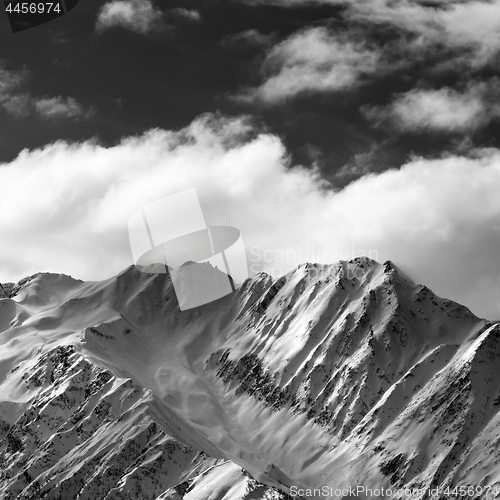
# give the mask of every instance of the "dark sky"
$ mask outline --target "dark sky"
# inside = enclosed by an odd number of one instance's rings
[[[293,162],[309,165],[316,160],[326,178],[339,188],[366,172],[401,166],[411,155],[436,155],[461,143],[464,135],[424,129],[394,132],[394,126],[368,119],[363,109],[374,106],[387,106],[397,93],[407,92],[426,81],[438,86],[457,84],[459,69],[428,71],[443,49],[421,49],[411,65],[398,45],[417,36],[389,23],[373,24],[346,14],[348,7],[324,3],[296,5],[292,8],[278,4],[273,6],[238,2],[156,2],[156,7],[163,11],[162,26],[143,33],[118,23],[103,30],[96,30],[96,20],[104,2],[82,0],[72,12],[46,24],[13,35],[5,13],[0,28],[3,70],[16,74],[24,72],[22,79],[9,93],[30,95],[32,99],[73,97],[85,110],[92,110],[87,116],[51,119],[27,111],[19,117],[5,109],[0,110],[0,161],[9,162],[24,148],[35,148],[59,139],[78,141],[94,137],[104,145],[113,145],[124,136],[139,134],[151,128],[175,129],[186,126],[201,113],[218,111],[226,115],[251,114],[261,126],[279,135],[291,153]],[[324,27],[333,33],[363,41],[382,52],[384,60],[368,80],[355,85],[319,92],[305,91],[278,103],[244,102],[231,98],[241,89],[261,84],[267,70],[261,68],[267,52],[294,34],[315,27]],[[481,129],[469,130],[475,145],[498,146],[498,129],[489,122]],[[230,39],[252,29],[268,40],[261,43]],[[176,13],[175,8],[197,10],[200,20],[190,20]],[[364,158],[360,169],[345,173],[346,165],[351,165]],[[344,166],[344,174],[337,174]]]

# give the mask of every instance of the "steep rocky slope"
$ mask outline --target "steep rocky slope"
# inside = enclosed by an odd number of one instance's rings
[[[365,488],[393,488],[385,498],[408,497],[397,488],[413,488],[414,498],[429,498],[428,488],[440,487],[443,498],[452,498],[453,487],[477,486],[477,498],[494,498],[496,485],[500,491],[499,452],[500,420],[500,326],[475,317],[467,308],[434,295],[428,288],[415,284],[388,261],[384,265],[362,258],[329,266],[306,264],[277,280],[262,273],[245,282],[237,292],[195,309],[180,312],[169,276],[140,273],[133,267],[106,281],[92,283],[52,274],[37,275],[0,301],[0,400],[2,471],[0,490],[6,498],[147,498],[223,499],[278,498],[298,490],[304,498],[343,498],[342,489],[358,487],[357,498],[374,498]]]

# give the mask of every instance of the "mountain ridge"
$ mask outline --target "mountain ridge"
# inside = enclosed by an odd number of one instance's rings
[[[59,275],[38,275],[0,308],[0,328],[4,350],[11,355],[0,358],[0,366],[27,366],[15,344],[26,344],[38,357],[48,349],[70,344],[85,361],[148,391],[147,412],[166,434],[219,460],[228,460],[249,472],[258,482],[290,492],[290,486],[305,488],[354,484],[426,488],[436,484],[454,484],[474,474],[478,443],[500,427],[494,395],[500,386],[491,361],[498,358],[496,323],[475,317],[466,307],[436,296],[427,287],[415,284],[391,262],[380,264],[365,257],[331,265],[303,264],[277,280],[261,273],[245,281],[237,291],[210,304],[180,312],[168,275],[147,275],[130,266],[117,276],[101,282],[83,282]],[[5,373],[1,386],[16,394],[21,413],[30,403]],[[453,397],[462,404],[454,432],[442,424],[451,418]],[[500,480],[493,466],[497,452],[492,448],[487,466],[491,485]],[[430,421],[434,426],[431,440],[425,436]],[[470,422],[483,422],[478,430]],[[432,459],[433,448],[442,452]],[[493,395],[486,398],[484,387]]]

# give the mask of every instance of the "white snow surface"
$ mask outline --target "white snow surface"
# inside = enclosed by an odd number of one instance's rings
[[[414,498],[426,498],[425,488],[484,487],[482,498],[493,498],[496,485],[500,494],[500,326],[474,316],[466,307],[439,297],[409,279],[391,263],[380,264],[365,257],[331,265],[305,264],[277,280],[261,273],[246,281],[237,291],[214,302],[181,312],[168,274],[144,274],[132,267],[103,282],[83,282],[64,275],[42,273],[24,285],[14,297],[0,299],[0,460],[0,494],[5,498],[134,498],[204,500],[282,499],[293,485],[304,490],[303,498],[344,498],[340,495],[317,495],[312,488],[391,488],[395,494],[378,498],[407,498],[398,488],[422,489]],[[359,493],[357,498],[374,498],[369,494]]]

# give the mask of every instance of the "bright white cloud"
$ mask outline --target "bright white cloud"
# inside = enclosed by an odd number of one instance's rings
[[[23,151],[14,161],[0,166],[3,206],[10,208],[0,211],[0,281],[18,280],[25,275],[41,270],[68,273],[84,279],[106,278],[132,263],[127,231],[128,218],[137,209],[157,199],[187,188],[196,187],[209,223],[234,225],[242,231],[252,271],[266,269],[278,274],[305,260],[324,262],[368,254],[380,261],[392,260],[417,281],[424,283],[439,294],[466,303],[475,313],[500,318],[500,196],[500,150],[477,151],[474,158],[457,156],[436,160],[415,159],[400,169],[364,176],[337,193],[328,189],[316,171],[288,165],[286,149],[276,136],[265,134],[248,137],[249,125],[245,120],[204,117],[179,132],[153,130],[141,136],[124,139],[119,145],[107,148],[92,142],[73,144],[58,142],[33,151]]]
[[[443,27],[448,44],[457,47],[470,47],[474,49],[469,60],[471,66],[479,66],[486,63],[496,57],[500,50],[500,0],[487,1],[457,2],[450,7],[439,12],[438,21]]]
[[[500,53],[500,0],[436,0],[432,2],[420,2],[412,0],[272,0],[273,4],[289,7],[305,4],[319,4],[344,5],[343,17],[348,23],[348,28],[342,35],[325,27],[312,27],[296,33],[269,49],[261,67],[263,83],[257,87],[243,89],[234,98],[243,102],[256,101],[266,104],[277,104],[301,94],[324,92],[348,91],[376,74],[382,75],[412,64],[416,61],[429,63],[428,73],[452,70],[461,73],[465,80],[471,78],[478,70],[495,61]],[[421,101],[426,105],[433,100],[441,107],[442,122],[453,120],[452,105],[458,104],[456,130],[473,128],[489,121],[492,114],[484,114],[480,109],[485,100],[470,94],[461,96],[445,88],[441,93],[420,93],[407,96],[401,107],[412,108]],[[399,35],[377,46],[375,36],[370,46],[358,40],[357,27],[361,22],[367,30],[385,25],[397,26]],[[435,117],[428,117],[429,128],[451,129],[446,123],[441,127]],[[425,117],[421,117],[416,128],[425,127]],[[248,4],[264,2],[260,0],[245,0]]]
[[[157,8],[153,4],[150,0],[113,0],[103,5],[100,10],[97,19],[96,28],[99,32],[112,27],[119,26],[140,33],[145,34],[150,33],[159,29],[163,26],[163,13]]]
[[[260,87],[244,90],[236,97],[241,100],[256,100],[266,103],[277,103],[304,93],[344,90],[357,85],[366,74],[373,73],[376,69],[379,58],[377,53],[369,49],[362,43],[352,41],[331,33],[325,27],[314,27],[294,34],[290,37],[273,47],[268,53],[263,66],[263,72],[266,76],[265,82]]]
[[[365,111],[369,118],[378,120],[383,119],[389,119],[399,128],[412,131],[424,130],[454,132],[464,132],[476,129],[487,124],[492,119],[500,115],[500,105],[491,99],[494,96],[498,97],[500,93],[500,86],[496,80],[489,83],[483,83],[471,84],[465,91],[461,92],[448,88],[443,88],[436,90],[412,90],[397,97],[392,104],[385,108],[372,108]]]
[[[406,0],[395,2],[387,0],[370,0],[366,2],[349,1],[352,18],[361,18],[370,22],[387,22],[416,33],[421,36],[420,44],[425,45],[441,43],[447,46],[462,49],[471,49],[468,59],[469,64],[473,66],[483,65],[493,58],[500,51],[500,0],[485,1],[481,0],[473,1],[447,1],[437,2],[432,6],[425,6],[414,1]]]
[[[348,19],[374,24],[386,23],[396,26],[403,30],[416,34],[419,38],[413,49],[418,50],[425,46],[440,44],[448,47],[460,49],[471,49],[466,59],[470,66],[480,66],[492,60],[500,51],[500,0],[437,0],[433,2],[421,2],[410,0],[272,0],[273,3],[286,7],[294,7],[298,5],[317,4],[344,5],[348,9],[344,14]],[[253,4],[269,3],[268,0],[246,0],[246,3]]]

